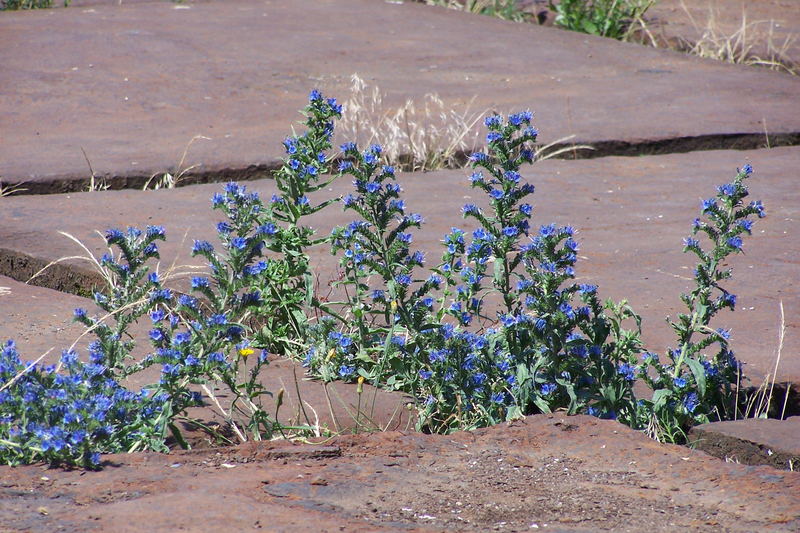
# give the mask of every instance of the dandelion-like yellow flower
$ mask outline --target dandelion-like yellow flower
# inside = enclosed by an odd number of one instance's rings
[[[397,311],[398,306],[397,301],[395,301],[393,300],[390,305],[391,311],[393,313]]]
[[[329,361],[332,359],[336,352],[334,348],[331,348],[327,356],[327,360]]]
[[[255,350],[251,348],[247,347],[238,350],[238,352],[239,356],[246,360],[248,356],[255,354]]]

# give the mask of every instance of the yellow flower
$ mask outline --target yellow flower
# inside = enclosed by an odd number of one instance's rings
[[[249,356],[255,353],[255,350],[251,348],[247,347],[238,350],[239,355],[244,359],[246,360],[248,356]]]
[[[332,359],[336,352],[334,348],[331,348],[327,356],[327,360],[329,361]]]
[[[397,311],[398,305],[397,301],[392,301],[390,306],[391,310],[393,313]]]

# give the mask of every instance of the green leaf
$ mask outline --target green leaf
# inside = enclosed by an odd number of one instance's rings
[[[697,385],[698,395],[701,400],[704,398],[706,390],[706,380],[705,369],[702,364],[696,359],[687,357],[684,361],[693,373]]]

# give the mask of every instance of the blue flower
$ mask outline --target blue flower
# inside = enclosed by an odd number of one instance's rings
[[[192,250],[192,254],[209,253],[213,252],[213,245],[207,241],[201,240],[194,240],[194,242]]]
[[[689,413],[694,413],[699,404],[698,396],[696,392],[692,392],[685,396],[683,400],[683,404],[686,409]]]
[[[352,375],[355,371],[355,367],[353,366],[341,365],[338,371],[339,375],[344,378],[345,378]]]
[[[523,136],[533,138],[537,137],[539,132],[538,131],[535,127],[527,127],[523,132]]]
[[[124,240],[124,235],[120,230],[116,229],[109,229],[106,233],[105,237],[108,244],[111,244],[121,242]]]
[[[492,143],[500,140],[504,137],[501,133],[492,131],[487,134],[486,138],[486,142],[488,143]]]
[[[165,231],[163,226],[155,225],[148,225],[146,229],[146,233],[147,237],[151,238],[158,237],[165,237]]]
[[[187,332],[181,332],[176,334],[173,338],[173,345],[179,345],[188,343],[191,339],[191,333]]]
[[[597,290],[597,285],[585,284],[579,284],[578,287],[580,293],[583,294],[594,294]]]
[[[225,355],[220,352],[213,352],[208,355],[207,358],[209,362],[222,363],[226,362],[225,361]]]
[[[726,196],[730,197],[734,195],[736,191],[736,188],[734,184],[724,184],[726,185],[719,186],[718,189],[719,193],[725,196]]]
[[[659,358],[657,354],[650,352],[646,352],[641,355],[642,362],[645,364],[650,363],[656,364],[659,362]]]
[[[737,250],[741,250],[743,242],[741,238],[742,237],[736,236],[727,239],[727,244],[733,248]]]
[[[547,396],[551,394],[557,390],[557,385],[553,383],[544,383],[540,388],[541,394],[545,396]]]
[[[473,162],[484,162],[488,160],[488,155],[482,152],[475,152],[470,155],[469,159]]]
[[[291,138],[286,138],[283,142],[285,149],[287,154],[291,155],[296,153],[297,151],[296,140]]]
[[[195,309],[197,305],[197,300],[191,296],[185,295],[181,295],[178,299],[178,304],[191,309]]]
[[[519,208],[520,212],[529,217],[532,213],[532,209],[533,209],[531,205],[526,203],[527,204],[521,204]]]
[[[432,377],[432,373],[431,371],[423,370],[419,370],[419,375],[422,380],[428,380]]]
[[[197,276],[192,278],[191,282],[191,286],[193,289],[208,288],[209,286],[209,280],[205,277]]]
[[[705,213],[717,207],[716,200],[717,199],[711,198],[706,200],[702,201],[701,208],[702,206],[702,212]]]
[[[503,234],[507,237],[512,238],[517,236],[519,232],[518,228],[513,226],[503,227]]]
[[[737,224],[744,230],[749,233],[751,230],[753,222],[747,219],[743,219],[737,222]]]
[[[683,242],[685,247],[690,248],[695,248],[699,246],[699,241],[691,237],[686,237]]]
[[[314,103],[312,102],[320,101],[322,100],[322,96],[320,92],[316,89],[314,89],[310,92],[309,97],[309,102]]]
[[[485,117],[484,122],[485,126],[489,128],[498,127],[502,126],[502,116],[496,114]]]
[[[509,123],[515,126],[520,126],[523,122],[528,123],[532,120],[532,112],[526,110],[522,112],[509,115],[508,119]]]
[[[474,204],[465,204],[462,209],[462,211],[464,215],[471,214],[479,214],[480,212],[479,208]]]
[[[336,114],[341,114],[342,110],[342,105],[338,104],[336,98],[328,98],[326,101],[331,108],[332,111]]]
[[[208,320],[208,325],[223,325],[227,324],[227,318],[225,312],[220,314],[213,314]]]
[[[275,224],[270,222],[266,224],[259,226],[256,231],[257,234],[271,236],[276,234],[278,230]]]
[[[517,321],[514,316],[509,314],[505,314],[500,316],[501,323],[502,323],[504,327],[510,327],[514,326],[517,322]]]
[[[623,376],[628,381],[634,381],[636,378],[636,367],[631,365],[627,363],[623,363],[618,367],[617,372],[618,374]]]
[[[685,387],[687,383],[686,379],[685,379],[681,377],[677,377],[673,379],[673,382],[676,387],[681,388]]]
[[[340,146],[340,150],[343,152],[352,152],[357,151],[357,145],[353,142],[346,142]]]

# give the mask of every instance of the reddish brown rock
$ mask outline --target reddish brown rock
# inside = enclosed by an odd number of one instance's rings
[[[768,465],[781,469],[796,470],[800,469],[800,417],[794,416],[785,420],[767,419],[750,419],[709,423],[692,428],[690,438],[696,448],[728,461],[751,465]]]
[[[659,444],[619,424],[590,417],[538,416],[474,432],[441,436],[393,432],[335,438],[316,445],[293,445],[287,442],[251,443],[240,447],[205,451],[107,456],[103,471],[82,473],[35,467],[0,467],[0,522],[11,531],[49,531],[58,527],[66,531],[138,531],[236,529],[282,531],[488,531],[678,531],[796,531],[800,524],[800,474],[722,462],[701,452]]]
[[[262,175],[281,154],[281,143],[311,87],[342,99],[348,94],[352,72],[385,89],[389,106],[438,91],[447,107],[467,104],[475,95],[473,109],[515,110],[532,108],[546,143],[568,135],[597,146],[598,153],[635,154],[699,149],[761,146],[765,128],[773,145],[798,142],[800,135],[800,78],[698,59],[676,53],[530,24],[519,24],[412,2],[345,0],[334,2],[264,2],[228,0],[175,5],[171,2],[98,5],[68,9],[5,13],[0,20],[0,62],[4,67],[0,133],[0,174],[5,184],[25,182],[29,191],[50,192],[83,189],[91,171],[81,150],[85,151],[97,176],[109,177],[116,187],[139,186],[154,173],[175,169],[190,139],[201,134],[212,140],[194,142],[184,164],[205,179],[226,174],[237,179]]]

